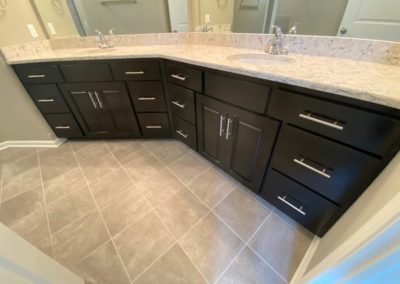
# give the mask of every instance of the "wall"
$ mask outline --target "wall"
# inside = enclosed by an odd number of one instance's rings
[[[195,24],[196,26],[205,24],[205,15],[208,14],[210,15],[210,23],[217,25],[231,25],[233,21],[233,14],[234,0],[193,0],[193,7],[195,10]],[[220,5],[217,3],[220,2]]]
[[[34,6],[41,19],[42,26],[47,32],[48,37],[53,38],[66,36],[73,35],[78,35],[78,33],[67,5],[66,0],[52,1],[33,0]],[[48,23],[52,23],[55,29],[56,33],[55,35],[52,34],[47,24]]]
[[[285,33],[296,23],[299,23],[298,30],[298,34],[317,35],[329,35],[334,36],[336,35],[344,13],[348,0],[334,0],[336,1],[328,0],[279,0],[278,8],[276,18],[276,24],[282,28]]]
[[[242,7],[242,0],[235,0],[234,15],[232,30],[233,32],[246,33],[264,33],[265,30],[265,26],[268,14],[268,10],[272,1],[268,0],[259,0],[257,7]],[[258,2],[254,0],[255,1],[247,1],[252,3]]]
[[[55,136],[44,120],[10,67],[4,62],[3,58],[0,58],[0,143],[5,141],[32,140],[53,140]],[[45,35],[29,1],[25,0],[13,0],[8,2],[8,10],[0,13],[0,47],[24,42],[33,40],[26,26],[28,24],[34,24],[39,36],[38,39],[45,39]]]
[[[378,212],[396,196],[400,195],[400,153],[395,157],[391,162],[362,195],[343,216],[328,232],[321,240],[311,260],[307,270],[309,271],[348,239],[374,216]]]

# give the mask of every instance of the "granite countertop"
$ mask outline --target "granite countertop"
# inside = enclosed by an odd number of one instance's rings
[[[262,50],[195,44],[173,44],[169,45],[157,45],[123,46],[103,50],[95,47],[88,48],[46,49],[42,51],[30,52],[3,53],[8,64],[78,60],[137,58],[163,58],[215,69],[303,87],[336,94],[391,107],[400,110],[400,66],[390,65],[347,59],[291,53],[287,57],[291,59],[288,63],[271,64],[267,63],[247,63],[231,59],[239,54],[249,54],[256,56],[266,55]]]

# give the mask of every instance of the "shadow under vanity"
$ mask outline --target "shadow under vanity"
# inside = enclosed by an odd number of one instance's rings
[[[400,111],[395,109],[359,100],[322,92],[162,59],[123,59],[119,60],[106,60],[15,64],[13,68],[37,106],[58,137],[74,139],[86,139],[139,138],[152,139],[175,138],[183,142],[318,236],[323,236],[353,203],[385,167],[400,148]]]

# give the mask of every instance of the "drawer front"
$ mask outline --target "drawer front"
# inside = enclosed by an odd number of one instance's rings
[[[167,112],[166,106],[163,86],[161,82],[155,81],[150,82],[137,82],[129,83],[128,85],[131,98],[134,104],[135,108],[137,112]]]
[[[323,100],[308,97],[284,90],[278,90],[272,95],[268,113],[269,115],[283,120],[289,123],[297,125],[306,129],[354,146],[379,155],[383,156],[393,147],[400,137],[400,122],[391,118],[375,114]]]
[[[167,84],[168,92],[169,102],[171,110],[175,115],[179,116],[184,119],[193,124],[197,123],[196,122],[195,117],[195,109],[194,92],[188,89],[180,87],[170,83]]]
[[[60,64],[60,68],[67,82],[88,82],[109,81],[114,81],[108,64],[104,63],[72,63],[70,64]]]
[[[274,170],[270,170],[268,173],[261,191],[261,196],[280,210],[312,232],[320,236],[324,235],[327,231],[336,221],[342,213],[341,208],[316,194],[306,188],[282,175]]]
[[[143,113],[138,115],[139,122],[142,130],[143,136],[146,138],[170,138],[171,134],[168,117],[167,113]]]
[[[285,126],[281,132],[272,162],[273,167],[297,181],[319,193],[329,199],[341,205],[346,206],[352,203],[361,193],[366,187],[368,180],[371,181],[379,166],[380,160],[337,143],[289,126]]]
[[[139,80],[161,80],[161,75],[160,66],[158,62],[142,62],[130,61],[132,62],[111,63],[111,69],[115,79],[118,80],[125,80],[129,81],[130,80],[134,81]]]
[[[83,136],[81,130],[73,116],[70,114],[49,114],[44,116],[47,120],[49,124],[58,137],[65,138],[82,138]]]
[[[25,65],[14,65],[14,69],[16,72],[20,80],[24,83],[32,84],[37,83],[56,83],[64,81],[63,77],[60,71],[56,65],[46,65],[30,64]]]
[[[26,87],[30,95],[41,112],[45,114],[56,113],[69,113],[70,111],[63,97],[58,89],[56,85],[50,84],[46,85],[30,85]]]
[[[197,150],[197,139],[196,128],[195,126],[176,116],[173,116],[173,122],[174,134],[175,138],[181,141],[190,147],[195,150]]]
[[[200,92],[202,92],[202,71],[185,66],[177,64],[170,63],[166,63],[166,72],[167,80],[181,86]]]
[[[271,86],[256,83],[234,78],[227,77],[207,72],[205,75],[205,94],[249,110],[260,113],[265,113],[267,104],[271,90]]]

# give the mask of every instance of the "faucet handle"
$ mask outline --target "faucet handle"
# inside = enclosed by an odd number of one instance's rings
[[[113,36],[114,34],[114,30],[115,32],[116,28],[111,28],[109,31],[109,35]]]
[[[272,32],[276,35],[274,36],[281,36],[283,35],[282,30],[279,26],[275,25],[273,25],[271,26],[273,31],[275,30],[275,32]]]

